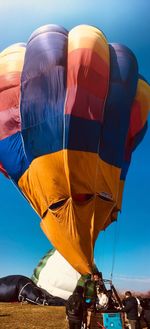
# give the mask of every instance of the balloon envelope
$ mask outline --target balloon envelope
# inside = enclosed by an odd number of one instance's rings
[[[142,139],[147,129],[147,118],[150,105],[150,88],[147,82],[139,75],[137,61],[131,50],[119,44],[109,44],[101,31],[93,26],[81,25],[74,28],[68,33],[64,28],[56,25],[47,25],[36,30],[31,36],[26,46],[22,44],[13,45],[5,50],[0,54],[0,170],[11,178],[19,188],[41,218],[41,226],[50,241],[77,271],[84,274],[92,272],[94,243],[100,231],[106,228],[111,222],[117,218],[117,213],[121,208],[121,203],[124,183],[131,159],[132,152]]]
[[[34,270],[32,277],[32,280],[36,283],[38,287],[40,287],[44,289],[52,295],[55,296],[62,298],[66,300],[67,300],[74,290],[78,281],[80,277],[80,273],[77,272],[65,259],[57,250],[53,249],[50,250],[50,251],[46,253],[44,257],[40,260],[38,265],[37,266]]]

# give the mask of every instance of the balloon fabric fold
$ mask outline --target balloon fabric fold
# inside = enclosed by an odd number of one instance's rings
[[[144,137],[147,127],[147,119],[150,106],[150,86],[139,73],[137,61],[132,51],[125,46],[118,44],[109,44],[101,31],[95,27],[86,25],[77,26],[69,32],[62,27],[55,25],[46,25],[33,32],[27,44],[20,43],[11,46],[0,53],[0,171],[15,183],[41,218],[41,228],[53,245],[80,274],[92,273],[94,245],[99,232],[103,230],[117,218],[117,214],[121,207],[124,184],[131,160],[132,153]]]

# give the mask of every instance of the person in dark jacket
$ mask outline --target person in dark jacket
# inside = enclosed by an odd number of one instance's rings
[[[125,299],[123,301],[124,308],[121,310],[127,314],[127,318],[131,329],[136,329],[138,326],[138,304],[136,299],[132,294],[130,291],[126,291],[125,294]]]
[[[141,302],[142,309],[141,318],[144,319],[145,322],[148,329],[150,329],[150,298],[144,298]]]
[[[83,296],[84,292],[84,288],[80,286],[77,286],[74,291],[72,295],[69,298],[66,303],[66,314],[68,319],[69,325],[69,329],[81,329],[81,325],[84,320],[84,300]]]

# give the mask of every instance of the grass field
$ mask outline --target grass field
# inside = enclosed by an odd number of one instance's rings
[[[68,328],[66,319],[65,318],[65,309],[66,308],[62,307],[40,306],[28,304],[14,303],[0,303],[0,329],[56,329],[66,329]]]
[[[65,307],[44,306],[39,306],[30,304],[12,303],[0,303],[0,329],[68,329],[68,323],[66,319]],[[91,325],[92,329],[98,329],[97,320],[101,322],[101,320],[94,316],[91,320]]]
[[[65,307],[43,306],[39,306],[30,304],[12,303],[0,303],[0,329],[68,329],[68,324],[66,318],[65,311]],[[99,327],[97,323],[98,322],[102,324],[102,314],[96,314],[91,320],[91,329],[98,329]],[[144,324],[141,325],[142,329],[146,328]]]

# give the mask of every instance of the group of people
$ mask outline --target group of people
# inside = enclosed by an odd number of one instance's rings
[[[89,329],[91,322],[91,315],[98,311],[111,313],[112,312],[122,312],[127,318],[126,327],[130,329],[138,329],[142,328],[140,324],[141,324],[141,319],[143,319],[145,323],[147,328],[150,329],[150,299],[143,299],[141,302],[138,298],[134,297],[130,291],[126,291],[124,299],[120,302],[113,298],[111,290],[106,290],[102,277],[101,273],[93,273],[91,277],[85,280],[82,285],[77,285],[73,293],[69,298],[66,304],[66,313],[69,324],[69,329],[79,329],[84,328]]]
[[[77,285],[73,293],[69,298],[66,304],[66,313],[69,323],[69,328],[72,329],[81,329],[81,324],[84,328],[88,329],[90,328],[91,318],[92,313],[97,311],[98,310],[104,310],[108,308],[109,306],[109,302],[110,300],[112,304],[112,296],[111,296],[109,291],[107,291],[103,282],[102,276],[101,273],[93,273],[90,278],[86,279],[83,283],[83,285]]]
[[[143,328],[143,322],[144,322],[147,329],[150,329],[150,298],[145,298],[141,299],[133,296],[131,292],[130,291],[126,291],[125,293],[125,297],[122,302],[123,304],[123,308],[121,309],[120,310],[126,313],[127,318],[128,322],[129,326],[128,324],[129,329],[139,329]]]

